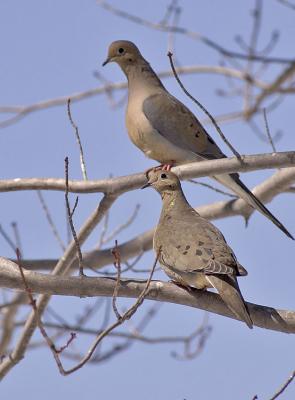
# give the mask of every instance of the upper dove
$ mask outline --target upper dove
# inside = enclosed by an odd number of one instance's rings
[[[128,80],[128,104],[126,114],[126,124],[130,140],[149,157],[165,165],[178,165],[197,161],[218,159],[226,157],[192,112],[183,104],[168,92],[148,62],[144,59],[139,50],[131,41],[119,40],[112,43],[109,48],[107,58],[102,66],[115,61],[122,69]],[[214,179],[226,186],[269,219],[290,238],[295,239],[284,226],[241,181],[237,173],[214,175]]]

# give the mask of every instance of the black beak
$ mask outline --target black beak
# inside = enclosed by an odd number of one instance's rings
[[[151,183],[147,182],[149,183],[147,183],[140,188],[143,189],[144,189],[151,186]]]
[[[109,58],[107,58],[102,64],[102,66],[104,66],[108,64],[109,63],[111,59]]]

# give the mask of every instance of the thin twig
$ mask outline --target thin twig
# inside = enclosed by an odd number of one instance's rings
[[[19,250],[23,257],[23,251],[21,243],[20,235],[18,225],[15,221],[11,223],[12,228],[14,235],[15,243],[15,247],[19,249]]]
[[[83,359],[75,366],[67,370],[61,369],[58,364],[60,372],[64,375],[68,375],[74,372],[82,367],[89,361],[98,345],[103,339],[105,337],[112,331],[117,327],[123,324],[127,320],[131,318],[143,302],[145,297],[148,292],[151,281],[153,274],[155,268],[158,260],[159,254],[158,254],[152,267],[150,275],[143,290],[140,294],[135,303],[122,315],[120,319],[117,319],[117,321],[111,325],[102,332],[98,334],[94,342],[87,352]]]
[[[192,183],[195,184],[205,187],[216,192],[227,196],[233,198],[237,198],[237,196],[230,193],[217,188],[212,185],[202,182],[194,180],[195,179],[188,179],[187,181]]]
[[[173,351],[171,354],[171,356],[179,360],[190,360],[196,358],[204,349],[206,343],[212,331],[212,327],[209,325],[208,321],[209,317],[208,313],[205,313],[203,320],[201,325],[184,340],[184,353],[181,355]],[[192,350],[191,348],[194,343],[195,339],[198,339],[195,346],[195,349]]]
[[[267,118],[267,113],[265,108],[264,107],[263,112],[264,119],[266,131],[269,142],[272,148],[273,152],[276,152],[276,147],[275,147],[273,139],[271,135]]]
[[[250,38],[250,43],[248,47],[248,58],[246,67],[245,72],[250,75],[252,74],[253,60],[253,55],[257,54],[256,49],[260,30],[261,26],[262,10],[262,0],[256,0],[255,7],[253,11],[253,24],[251,33]],[[252,82],[247,81],[245,85],[244,97],[244,101],[245,115],[250,108],[252,97]]]
[[[295,4],[293,4],[288,0],[277,0],[278,2],[289,8],[293,10],[295,10]]]
[[[83,149],[79,133],[79,131],[78,127],[74,122],[72,118],[70,105],[71,103],[71,99],[69,98],[67,102],[67,111],[69,120],[75,132],[75,134],[79,148],[80,156],[80,164],[82,172],[83,178],[85,180],[89,179],[87,177],[87,175],[86,166]]]
[[[167,54],[169,58],[171,67],[175,77],[178,83],[186,95],[195,103],[196,103],[209,118],[220,135],[223,140],[231,150],[236,157],[241,161],[242,161],[240,154],[239,154],[226,138],[219,126],[214,118],[204,106],[194,97],[189,93],[182,83],[179,77],[178,76],[174,66],[172,58],[173,54],[171,52],[167,52],[169,53]]]
[[[119,321],[122,317],[118,310],[116,303],[119,288],[120,284],[121,274],[121,258],[120,253],[118,249],[118,243],[116,239],[114,250],[113,248],[112,253],[114,257],[114,265],[117,270],[117,275],[116,282],[112,299],[112,304],[114,312]]]
[[[59,234],[55,224],[51,216],[51,214],[48,208],[42,193],[40,190],[37,190],[37,195],[40,202],[43,210],[45,214],[46,218],[51,229],[53,234],[57,241],[63,251],[65,250],[65,246]]]
[[[14,242],[13,241],[4,229],[0,223],[0,233],[7,243],[15,253],[16,250],[16,247]]]
[[[72,211],[70,206],[69,199],[69,178],[68,169],[69,161],[67,156],[65,159],[65,187],[66,185],[65,192],[65,198],[68,217],[69,224],[71,229],[72,235],[74,239],[76,246],[79,264],[79,274],[80,276],[84,276],[83,261],[82,254],[80,246],[74,226],[72,217],[77,205],[78,201],[78,196],[76,199],[74,207]]]
[[[133,22],[146,27],[157,30],[167,32],[173,32],[184,35],[191,38],[191,39],[200,41],[209,47],[220,53],[221,55],[229,57],[238,59],[245,60],[249,58],[248,54],[245,54],[229,50],[223,47],[209,38],[205,36],[198,32],[190,31],[184,27],[178,26],[169,26],[158,23],[154,23],[150,21],[133,14],[128,13],[125,11],[114,7],[106,1],[102,0],[97,0],[97,3],[102,7],[113,14],[127,19]],[[252,57],[254,61],[261,61],[269,63],[289,64],[295,61],[294,59],[288,59],[280,57],[264,57],[256,54]]]
[[[100,239],[99,248],[104,244],[108,243],[109,242],[120,233],[132,224],[136,218],[138,214],[139,208],[140,210],[140,206],[141,205],[137,204],[133,212],[126,222],[123,223],[116,228],[106,237],[105,238],[106,234],[107,231],[104,229],[104,235],[100,235],[102,236]],[[106,214],[106,218],[107,220],[107,216]]]
[[[71,332],[70,337],[66,344],[59,349],[58,350],[47,333],[43,325],[37,308],[35,299],[33,298],[32,291],[28,285],[25,276],[21,263],[20,253],[18,249],[16,249],[17,261],[18,259],[17,265],[18,265],[21,277],[24,287],[29,299],[29,302],[33,309],[36,318],[38,329],[39,327],[40,332],[46,341],[56,361],[57,365],[61,366],[61,362],[59,358],[59,354],[69,346],[72,341],[76,338],[76,334],[73,332]]]
[[[287,380],[282,386],[269,400],[274,400],[280,396],[285,390],[288,386],[293,380],[295,377],[295,370],[294,370]]]

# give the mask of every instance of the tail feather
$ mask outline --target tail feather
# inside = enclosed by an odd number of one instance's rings
[[[253,327],[253,322],[252,320],[237,283],[235,276],[218,275],[209,275],[205,277],[218,292],[222,299],[228,307],[237,317],[245,322],[250,329],[254,328]]]
[[[247,187],[239,178],[238,174],[232,174],[228,175],[219,175],[214,177],[217,181],[228,187],[240,197],[253,207],[259,211],[270,220],[283,232],[290,238],[294,241],[294,238],[285,227],[263,204]]]

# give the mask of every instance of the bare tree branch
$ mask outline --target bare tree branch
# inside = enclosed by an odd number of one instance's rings
[[[201,34],[200,33],[191,31],[183,27],[175,26],[169,26],[149,21],[140,17],[136,16],[114,7],[107,2],[103,0],[97,0],[98,4],[105,9],[114,14],[146,27],[161,31],[168,32],[173,32],[184,35],[191,38],[191,39],[198,40],[220,53],[222,55],[228,57],[240,59],[244,60],[249,59],[249,55],[236,52],[226,49],[217,43]],[[266,57],[255,54],[251,57],[255,61],[261,61],[271,63],[288,64],[294,62],[294,59],[289,59],[278,57]]]
[[[243,172],[248,172],[262,169],[283,168],[295,166],[295,150],[288,152],[281,152],[242,156],[242,164],[236,157],[226,158],[215,160],[203,161],[187,164],[172,168],[172,171],[178,175],[182,179],[187,179],[208,176],[212,176],[224,173]],[[100,180],[78,181],[73,181],[69,180],[69,192],[80,193],[95,193],[100,192],[112,195],[118,195],[128,191],[140,188],[146,182],[146,177],[144,173],[140,173],[122,177]],[[4,192],[24,190],[48,190],[65,191],[65,180],[61,178],[17,178],[8,180],[0,180],[0,192]]]
[[[71,105],[71,99],[69,98],[67,102],[67,111],[69,120],[74,130],[77,142],[79,147],[80,159],[80,163],[83,179],[86,180],[88,179],[87,174],[86,165],[85,160],[84,153],[81,141],[78,127],[73,120],[71,112],[71,108],[70,103]]]
[[[26,323],[13,351],[8,358],[5,359],[0,365],[0,380],[23,358],[29,342],[36,328],[37,322],[35,312],[32,312],[28,318]],[[112,205],[116,199],[116,196],[104,196],[99,205],[86,221],[77,236],[77,237],[81,246],[95,227],[101,220],[106,212]],[[69,273],[76,254],[76,245],[74,241],[72,241],[67,248],[64,254],[56,265],[52,273],[55,276],[65,275]],[[51,297],[45,294],[39,297],[36,303],[37,310],[40,318]],[[80,281],[87,278],[83,277],[79,277]]]
[[[86,278],[48,275],[26,270],[24,272],[26,281],[33,292],[42,293],[46,296],[57,295],[84,297],[103,296],[108,297],[112,297],[116,283],[116,278],[102,278],[84,277]],[[146,298],[152,300],[180,304],[201,309],[231,318],[237,319],[226,306],[217,293],[195,290],[189,292],[172,283],[166,283],[159,281],[152,281]],[[247,303],[248,308],[254,325],[263,328],[288,333],[295,333],[295,311],[277,309],[267,306],[263,306],[251,303]],[[23,290],[23,283],[17,265],[11,261],[0,257],[0,283],[2,287]],[[132,279],[125,279],[120,281],[120,286],[118,292],[118,297],[137,298],[143,291],[147,283]],[[0,366],[0,377],[7,370],[2,367],[6,360]]]
[[[270,400],[274,400],[278,398],[285,390],[288,386],[293,380],[295,377],[295,369],[287,380],[282,386],[270,399]]]
[[[278,171],[261,184],[254,188],[253,193],[265,203],[269,202],[278,194],[289,190],[290,185],[295,181],[295,168],[287,168]],[[196,211],[205,218],[212,220],[236,215],[249,216],[253,213],[253,208],[249,206],[241,199],[231,201],[222,201],[207,205],[197,207]],[[120,251],[121,261],[123,262],[144,252],[151,250],[152,246],[153,230],[150,230],[140,235],[117,247]],[[84,262],[92,268],[100,268],[113,262],[113,258],[111,254],[111,248],[102,250],[96,250],[83,254]],[[57,260],[44,260],[23,260],[23,266],[29,269],[47,269],[52,270]],[[77,268],[77,264],[72,264],[72,268]]]

